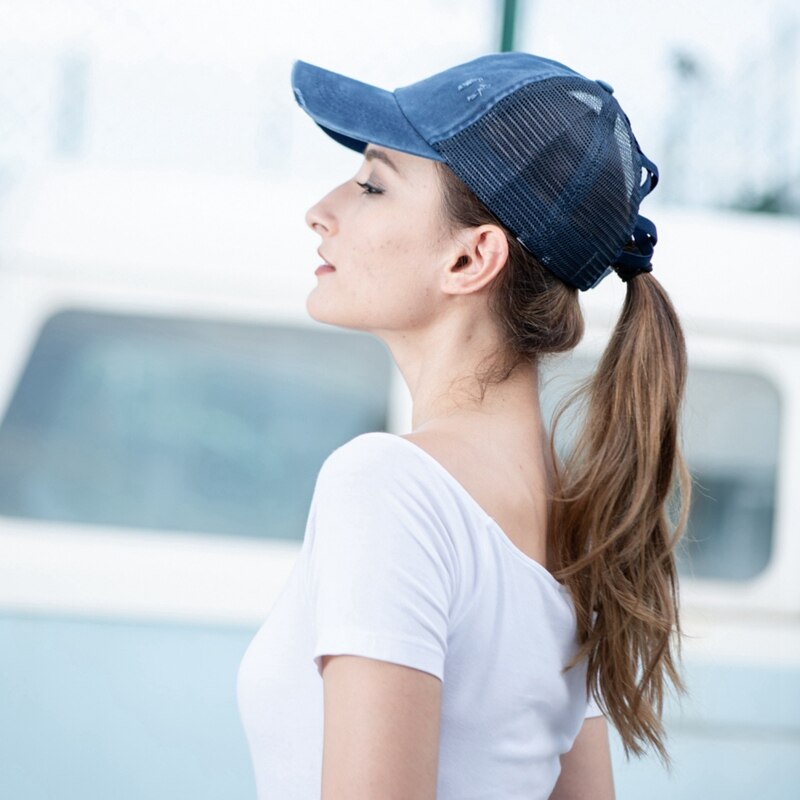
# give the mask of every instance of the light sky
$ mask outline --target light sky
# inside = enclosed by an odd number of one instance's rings
[[[466,57],[497,47],[500,0],[409,0],[386,2],[362,0],[227,1],[177,0],[0,0],[0,42],[4,45],[60,46],[65,43],[84,44],[103,57],[136,62],[154,57],[184,62],[222,62],[245,67],[277,54],[314,59],[338,69],[381,59],[370,79],[377,80],[380,73],[390,71],[399,86],[423,76],[426,62],[436,62],[436,45],[449,52],[458,43]],[[729,0],[519,0],[519,47],[560,59],[584,72],[602,72],[627,85],[653,81],[666,66],[666,53],[675,46],[689,49],[714,70],[731,73],[764,44],[774,29],[799,18],[792,0],[752,0],[731,6]],[[442,66],[449,64],[447,52],[441,52]]]
[[[15,54],[54,54],[75,51],[118,69],[99,76],[97,94],[107,105],[98,125],[130,127],[130,152],[183,136],[188,149],[207,145],[194,142],[181,125],[198,127],[204,102],[212,119],[232,118],[242,130],[253,121],[246,104],[266,103],[276,143],[291,142],[293,164],[310,166],[349,164],[348,153],[321,138],[292,100],[288,80],[292,61],[298,57],[388,88],[404,85],[459,62],[499,48],[501,0],[293,0],[225,0],[0,0],[0,70],[7,69]],[[675,50],[689,52],[703,67],[709,84],[731,82],[765,51],[778,32],[800,24],[800,6],[792,0],[753,0],[733,5],[726,0],[519,0],[517,48],[558,59],[588,76],[608,80],[627,113],[644,150],[658,161],[664,126],[676,112],[675,76],[670,57]],[[147,133],[148,120],[121,118],[129,109],[144,106],[159,88],[158,71],[164,69],[208,70],[209,96],[183,110],[180,85],[170,88],[178,96],[156,99],[154,118],[175,129]],[[221,130],[203,134],[218,152],[242,146],[233,133]],[[113,91],[112,78],[130,82],[131,96]],[[224,89],[229,78],[238,78],[239,88]],[[5,85],[26,80],[26,70],[22,71]],[[2,125],[2,76],[0,72],[0,129]],[[248,85],[249,96],[235,96]]]
[[[181,61],[222,61],[247,65],[277,51],[309,56],[313,53],[334,68],[359,60],[358,49],[407,66],[402,81],[416,78],[414,66],[421,54],[418,45],[464,40],[467,51],[483,38],[485,50],[496,46],[498,0],[411,0],[387,2],[360,0],[298,0],[294,2],[229,0],[225,3],[191,0],[0,0],[0,41],[4,44],[59,44],[66,41],[89,43],[99,53],[113,58],[137,60],[157,55]],[[791,0],[737,3],[734,9],[727,0],[546,0],[519,0],[520,47],[555,56],[584,70],[600,66],[617,75],[629,70],[647,73],[658,67],[664,51],[674,46],[688,47],[717,69],[732,70],[777,26],[799,15]]]

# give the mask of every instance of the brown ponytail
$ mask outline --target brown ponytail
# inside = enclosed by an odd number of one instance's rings
[[[584,428],[559,472],[551,518],[558,577],[568,585],[576,601],[581,648],[573,664],[587,655],[589,681],[598,682],[602,691],[601,706],[615,725],[627,755],[643,753],[642,743],[653,745],[665,764],[669,764],[661,718],[667,680],[680,692],[684,689],[671,648],[674,635],[680,653],[677,572],[673,553],[688,512],[689,481],[678,443],[679,410],[686,377],[686,351],[680,324],[665,291],[650,274],[640,274],[629,281],[623,309],[605,353],[584,390],[587,402]],[[666,511],[677,479],[680,488],[678,522],[672,525]]]
[[[626,755],[641,755],[650,744],[669,766],[661,718],[668,681],[679,691],[684,690],[673,652],[673,636],[680,654],[677,570],[673,551],[688,514],[689,481],[678,443],[679,412],[686,376],[685,344],[678,319],[666,293],[649,273],[630,279],[620,318],[594,376],[584,385],[585,421],[572,452],[559,465],[551,435],[555,482],[549,529],[555,576],[570,589],[576,608],[580,649],[567,669],[587,657],[587,687],[599,686],[598,702],[619,733]],[[446,166],[438,164],[446,220],[452,227],[471,227],[492,222],[507,231],[509,260],[492,286],[488,305],[507,346],[479,379],[484,393],[487,385],[504,381],[518,364],[536,362],[545,354],[570,351],[580,341],[584,327],[576,290],[566,285],[544,268]],[[669,521],[668,505],[676,502],[676,522]]]

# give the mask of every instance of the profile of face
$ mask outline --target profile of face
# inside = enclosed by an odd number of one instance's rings
[[[321,238],[318,254],[335,269],[318,271],[317,284],[307,298],[307,312],[317,321],[376,333],[408,331],[425,326],[438,314],[448,295],[442,291],[442,281],[447,279],[447,267],[458,260],[458,244],[445,220],[442,204],[442,191],[434,161],[386,148],[368,145],[360,168],[354,177],[332,190],[306,213],[306,222]]]

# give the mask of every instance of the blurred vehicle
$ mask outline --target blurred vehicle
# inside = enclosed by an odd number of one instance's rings
[[[235,698],[238,661],[289,573],[301,539],[317,471],[329,452],[359,433],[388,427],[396,389],[387,348],[371,337],[316,324],[305,312],[305,298],[316,281],[316,237],[304,229],[303,212],[314,190],[289,204],[285,190],[257,181],[64,169],[27,184],[0,207],[0,651],[0,798],[253,798],[255,791]]]
[[[239,659],[287,577],[300,544],[317,469],[330,451],[363,431],[410,429],[410,397],[384,345],[373,337],[316,323],[305,312],[305,298],[314,285],[316,238],[303,227],[302,214],[317,188],[198,176],[61,169],[26,182],[0,205],[0,712],[0,796],[18,799],[253,798],[251,770],[236,710],[235,687]],[[794,577],[800,558],[800,502],[790,489],[800,478],[800,320],[795,309],[800,277],[792,265],[800,244],[797,226],[763,217],[655,212],[661,235],[655,266],[686,324],[691,366],[683,434],[696,486],[691,521],[681,554],[688,699],[666,710],[675,773],[669,777],[654,758],[627,764],[614,741],[615,774],[619,798],[793,798],[800,783],[800,597]],[[575,355],[546,364],[545,409],[594,363],[621,303],[624,287],[611,277],[582,298],[588,315],[587,337]]]
[[[669,291],[683,322],[689,355],[689,372],[681,435],[694,486],[690,519],[679,549],[684,663],[688,694],[680,703],[673,697],[666,707],[667,744],[675,763],[670,775],[652,758],[625,763],[619,741],[613,740],[618,797],[654,800],[706,798],[790,800],[800,793],[800,557],[800,361],[800,273],[797,268],[800,228],[795,219],[740,213],[693,210],[680,212],[648,209],[660,232],[653,272]],[[552,395],[585,373],[604,346],[625,294],[620,282],[609,278],[585,297],[590,324],[582,348],[553,369]]]

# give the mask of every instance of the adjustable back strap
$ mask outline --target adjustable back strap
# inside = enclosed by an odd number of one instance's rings
[[[623,281],[626,282],[642,272],[652,272],[651,260],[654,252],[654,247],[657,242],[657,230],[652,221],[640,215],[637,220],[630,242],[617,257],[616,261],[611,265]]]

